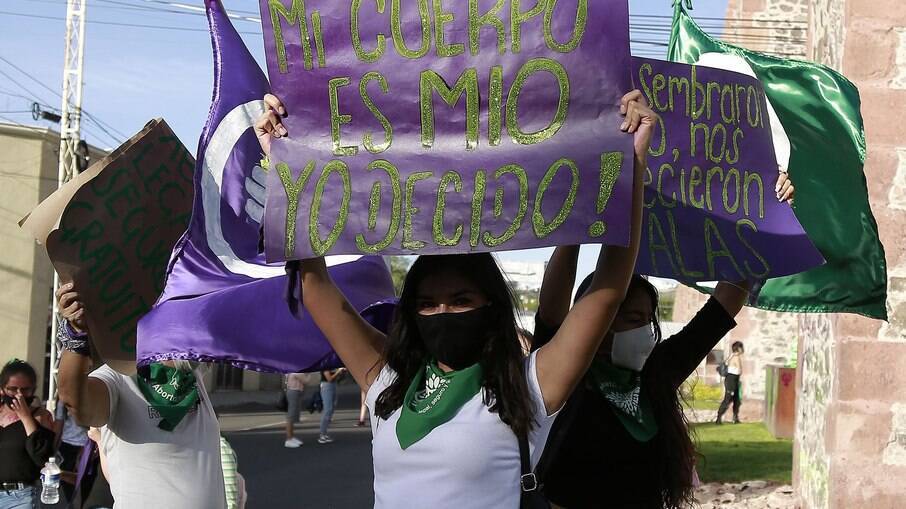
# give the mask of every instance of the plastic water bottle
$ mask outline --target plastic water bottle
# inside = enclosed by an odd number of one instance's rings
[[[59,490],[61,471],[56,462],[56,457],[50,457],[41,472],[42,490],[40,499],[43,504],[57,504],[59,501]]]

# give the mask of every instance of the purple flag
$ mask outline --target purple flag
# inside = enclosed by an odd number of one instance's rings
[[[337,356],[308,315],[298,320],[291,313],[283,296],[288,282],[282,264],[267,264],[258,252],[258,233],[263,215],[265,172],[260,166],[261,151],[251,126],[264,109],[263,96],[269,89],[268,81],[231,24],[220,0],[205,0],[215,58],[214,94],[208,120],[200,136],[195,175],[195,200],[190,227],[172,251],[166,286],[155,307],[138,323],[137,358],[139,365],[173,358],[206,361],[226,361],[245,368],[288,372],[309,371],[340,365]],[[382,257],[328,257],[331,276],[357,310],[378,328],[385,328],[393,307],[393,283],[388,269]]]

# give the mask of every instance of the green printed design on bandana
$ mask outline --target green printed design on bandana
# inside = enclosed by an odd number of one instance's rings
[[[641,374],[634,371],[617,367],[608,362],[596,360],[589,369],[586,380],[591,389],[603,397],[607,402],[628,433],[639,442],[646,442],[650,440],[657,434],[658,428],[650,402],[645,396],[641,386]]]
[[[172,431],[188,413],[197,406],[199,399],[195,376],[192,371],[184,371],[158,363],[149,365],[147,378],[140,374],[136,376],[137,384],[145,399],[149,404],[161,417],[158,427],[166,431]]]
[[[467,401],[472,399],[481,390],[483,377],[480,363],[458,371],[445,373],[432,362],[427,364],[424,370],[420,370],[411,383],[405,396],[396,428],[397,436],[402,450],[406,449],[426,436],[435,428],[451,420]]]

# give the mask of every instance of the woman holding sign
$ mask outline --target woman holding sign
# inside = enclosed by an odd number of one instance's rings
[[[620,129],[635,136],[634,180],[630,246],[601,248],[598,275],[591,281],[586,298],[569,312],[556,336],[543,348],[526,358],[519,342],[514,314],[514,298],[491,254],[421,256],[408,272],[390,335],[386,336],[363,321],[330,279],[323,257],[301,261],[301,280],[306,308],[367,396],[366,401],[372,416],[375,502],[378,508],[429,507],[515,508],[537,488],[530,470],[541,456],[552,422],[588,367],[625,296],[639,247],[642,197],[642,181],[652,129],[658,119],[637,90],[622,97],[621,111],[626,117]],[[272,138],[288,134],[281,121],[286,109],[275,96],[266,96],[269,111],[257,122],[256,131],[267,154]]]
[[[547,497],[557,506],[573,509],[605,507],[616,509],[670,509],[690,507],[693,501],[693,474],[696,452],[685,420],[678,389],[714,347],[736,325],[734,318],[746,302],[750,289],[749,282],[719,282],[712,297],[684,329],[662,341],[658,317],[658,292],[650,282],[638,275],[633,275],[626,296],[582,382],[570,398],[552,430],[549,443],[538,469]],[[560,334],[570,315],[569,300],[575,279],[579,246],[564,246],[556,249],[545,271],[535,323],[534,348],[542,350]],[[792,202],[794,188],[784,173],[776,189],[778,200]],[[594,278],[592,273],[579,286],[573,310],[582,305]]]

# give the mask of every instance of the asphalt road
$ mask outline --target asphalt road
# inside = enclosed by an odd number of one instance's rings
[[[240,473],[246,478],[248,497],[247,509],[365,509],[373,506],[373,476],[370,427],[355,428],[358,415],[358,393],[355,386],[341,386],[339,410],[335,413],[330,433],[335,440],[332,444],[317,444],[320,415],[303,411],[303,422],[296,425],[296,436],[305,442],[302,447],[295,449],[284,448],[283,416],[279,414],[254,414],[224,416],[224,435],[237,453]]]

